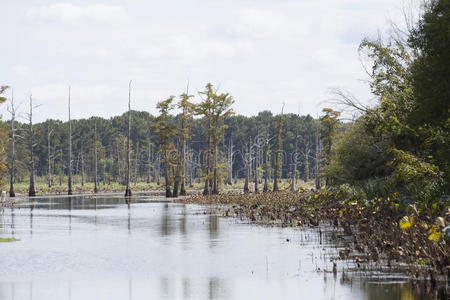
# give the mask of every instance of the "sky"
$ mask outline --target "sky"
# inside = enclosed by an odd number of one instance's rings
[[[128,83],[132,79],[131,102],[132,109],[147,111],[156,115],[156,103],[172,95],[177,96],[186,91],[188,84],[190,93],[196,95],[194,101],[200,101],[198,94],[209,81],[218,87],[220,92],[230,93],[236,101],[233,107],[236,113],[250,116],[267,109],[278,115],[284,102],[285,112],[318,115],[330,97],[329,89],[338,87],[351,91],[363,104],[373,101],[367,82],[368,77],[363,68],[358,53],[358,45],[364,37],[376,37],[378,31],[385,32],[389,30],[389,22],[402,23],[402,1],[382,0],[185,0],[156,1],[150,0],[102,1],[0,0],[2,34],[0,42],[0,85],[10,85],[14,90],[14,98],[21,111],[27,110],[30,95],[38,106],[33,113],[34,120],[38,123],[49,118],[67,120],[68,85],[71,86],[72,119],[94,116],[109,117],[126,112],[128,103]],[[1,104],[0,111],[4,120],[9,118],[6,104]]]

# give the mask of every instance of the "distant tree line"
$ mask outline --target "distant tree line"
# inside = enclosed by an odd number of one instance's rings
[[[146,112],[132,111],[108,119],[94,117],[67,122],[49,119],[42,123],[32,124],[34,108],[30,97],[30,108],[25,122],[18,121],[15,101],[9,101],[10,120],[2,123],[2,132],[9,133],[9,139],[5,143],[4,167],[3,174],[10,179],[10,195],[14,196],[14,183],[26,181],[32,183],[36,175],[44,178],[49,187],[62,184],[65,179],[75,176],[81,186],[88,182],[95,182],[95,193],[98,184],[107,185],[113,183],[126,185],[144,181],[148,183],[164,184],[167,197],[184,195],[187,188],[192,187],[195,181],[204,183],[204,194],[218,193],[220,185],[232,185],[237,178],[245,178],[245,193],[254,190],[259,191],[258,185],[262,183],[264,191],[271,189],[277,190],[279,178],[289,178],[293,189],[298,178],[309,180],[316,177],[319,172],[318,163],[319,121],[311,117],[288,113],[277,115],[264,111],[250,117],[235,115],[232,109],[233,99],[229,93],[220,93],[213,85],[209,84],[195,97],[187,91],[178,97],[173,96],[157,103],[158,115],[154,116]]]

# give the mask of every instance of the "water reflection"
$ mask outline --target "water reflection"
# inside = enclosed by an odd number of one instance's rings
[[[0,235],[18,237],[20,242],[0,244],[0,256],[2,260],[0,271],[0,299],[149,299],[289,299],[293,298],[316,299],[421,299],[428,296],[437,299],[441,296],[437,291],[411,283],[401,276],[390,281],[377,280],[356,273],[344,276],[341,270],[344,263],[338,261],[338,274],[333,274],[331,258],[336,254],[337,246],[330,238],[331,232],[325,231],[321,234],[312,229],[299,230],[287,228],[270,228],[243,224],[234,219],[223,219],[207,207],[163,202],[148,202],[148,199],[138,198],[128,201],[121,197],[90,197],[43,198],[31,203],[30,208],[6,209],[0,216]]]

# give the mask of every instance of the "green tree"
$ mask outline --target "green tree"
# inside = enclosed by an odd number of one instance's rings
[[[414,102],[413,109],[410,120],[411,126],[416,129],[418,143],[429,162],[437,165],[444,174],[444,180],[447,184],[447,193],[450,188],[450,146],[450,124],[449,120],[450,110],[450,0],[431,0],[425,7],[425,13],[411,33],[409,44],[418,54],[411,67]]]
[[[187,90],[186,93],[180,94],[180,99],[177,105],[178,108],[181,109],[181,113],[179,122],[178,135],[180,152],[178,165],[177,169],[177,173],[175,178],[174,191],[174,197],[178,197],[178,184],[181,180],[181,188],[180,193],[182,196],[186,196],[185,182],[186,176],[185,172],[186,150],[186,143],[190,137],[189,130],[191,126],[193,110],[195,105],[188,100],[195,96],[189,95]]]
[[[320,134],[321,140],[323,147],[323,163],[326,170],[329,165],[331,160],[332,146],[338,124],[339,123],[338,118],[340,113],[330,108],[324,108],[323,111],[325,114],[320,118],[321,124],[321,130]],[[326,175],[326,186],[330,186],[330,177]]]
[[[195,111],[197,115],[201,115],[205,118],[207,123],[206,136],[207,141],[206,164],[206,176],[204,194],[218,194],[218,178],[217,174],[218,168],[218,145],[223,137],[224,131],[227,127],[223,120],[234,113],[230,106],[234,103],[232,96],[227,93],[218,94],[211,83],[207,83],[204,91],[199,94],[204,100],[195,107]]]
[[[176,128],[174,124],[170,121],[169,116],[169,112],[174,108],[173,101],[175,96],[171,96],[165,100],[158,102],[156,106],[159,112],[158,116],[154,118],[154,123],[153,127],[158,136],[158,142],[159,150],[158,150],[162,157],[162,162],[164,165],[165,187],[165,193],[166,197],[172,197],[170,175],[171,159],[175,150],[175,148],[171,142],[171,138],[176,134]]]

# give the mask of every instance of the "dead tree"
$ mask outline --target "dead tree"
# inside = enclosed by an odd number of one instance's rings
[[[96,121],[94,124],[94,193],[97,193],[98,191],[98,166],[97,147],[97,130]],[[105,163],[104,164],[105,166]],[[104,171],[105,173],[105,170]]]
[[[227,149],[227,169],[228,173],[226,181],[227,186],[228,185],[232,185],[233,169],[233,155],[235,154],[233,142],[231,137]]]
[[[15,197],[14,187],[15,175],[15,159],[16,161],[15,152],[16,133],[16,129],[14,126],[16,114],[16,108],[14,104],[14,95],[13,90],[12,90],[10,102],[11,106],[7,108],[11,115],[11,152],[10,173],[10,185],[9,196],[11,197]]]
[[[126,186],[125,197],[129,197],[132,195],[130,187],[130,145],[131,125],[131,85],[132,81],[130,79],[129,83],[128,112],[128,125],[127,146],[127,167],[126,182]]]
[[[49,124],[47,131],[47,138],[48,164],[48,187],[50,188],[52,185],[52,178],[51,161],[51,142],[50,138],[53,131],[53,129],[50,129],[50,125]]]
[[[279,190],[278,183],[278,178],[282,176],[281,171],[282,173],[281,166],[281,162],[282,142],[282,138],[283,120],[284,102],[283,104],[281,114],[278,121],[277,136],[276,150],[275,152],[274,165],[273,190],[274,192]]]
[[[30,172],[29,191],[29,196],[36,196],[35,187],[35,179],[34,175],[35,171],[34,166],[34,153],[33,149],[35,145],[34,144],[34,136],[32,118],[33,113],[33,109],[37,107],[38,106],[33,106],[32,99],[32,95],[30,95],[29,100],[30,109],[29,113],[26,114],[26,117],[29,122],[28,133],[28,145],[30,156],[29,168]]]
[[[81,144],[80,148],[80,152],[81,166],[81,186],[84,186],[84,169],[85,169],[84,165],[83,148]]]
[[[152,152],[151,147],[152,145],[150,140],[149,139],[148,146],[148,153],[147,158],[148,162],[147,177],[147,184],[150,184],[151,180],[152,162]]]
[[[299,137],[298,132],[297,132],[295,140],[295,149],[293,153],[292,154],[292,159],[291,157],[292,162],[292,166],[291,183],[290,189],[291,191],[295,191],[296,183],[296,176],[299,154],[298,145],[298,141]]]
[[[269,165],[270,167],[270,144],[269,144],[271,139],[267,137],[269,136],[265,133],[264,137],[263,154],[262,152],[263,158],[263,165],[264,183],[263,192],[267,192],[269,190],[268,187],[268,179],[270,170]]]
[[[254,189],[255,193],[258,193],[259,191],[258,185],[259,181],[258,174],[258,170],[260,166],[261,156],[261,149],[265,142],[265,134],[263,133],[258,133],[254,140],[253,149],[254,147],[254,152],[255,152],[253,157],[254,165]]]
[[[70,96],[71,88],[69,84],[68,91],[68,104],[69,124],[69,152],[68,171],[68,195],[72,195],[72,135],[71,116],[71,106],[70,104],[71,100]]]
[[[244,163],[245,173],[244,192],[244,193],[248,193],[250,192],[249,187],[249,181],[251,169],[251,163],[252,159],[251,150],[251,139],[244,147],[243,152],[242,150]]]
[[[139,162],[140,158],[139,149],[139,142],[138,140],[136,147],[136,152],[134,158],[135,156],[134,173],[134,186],[136,186],[138,181],[139,175],[139,168],[138,168],[140,164]]]
[[[319,130],[316,134],[316,140],[315,167],[316,171],[315,178],[315,185],[317,190],[321,189],[322,185],[321,178],[320,179],[321,174],[320,174],[321,154],[322,151],[321,146],[321,142],[319,136]]]

